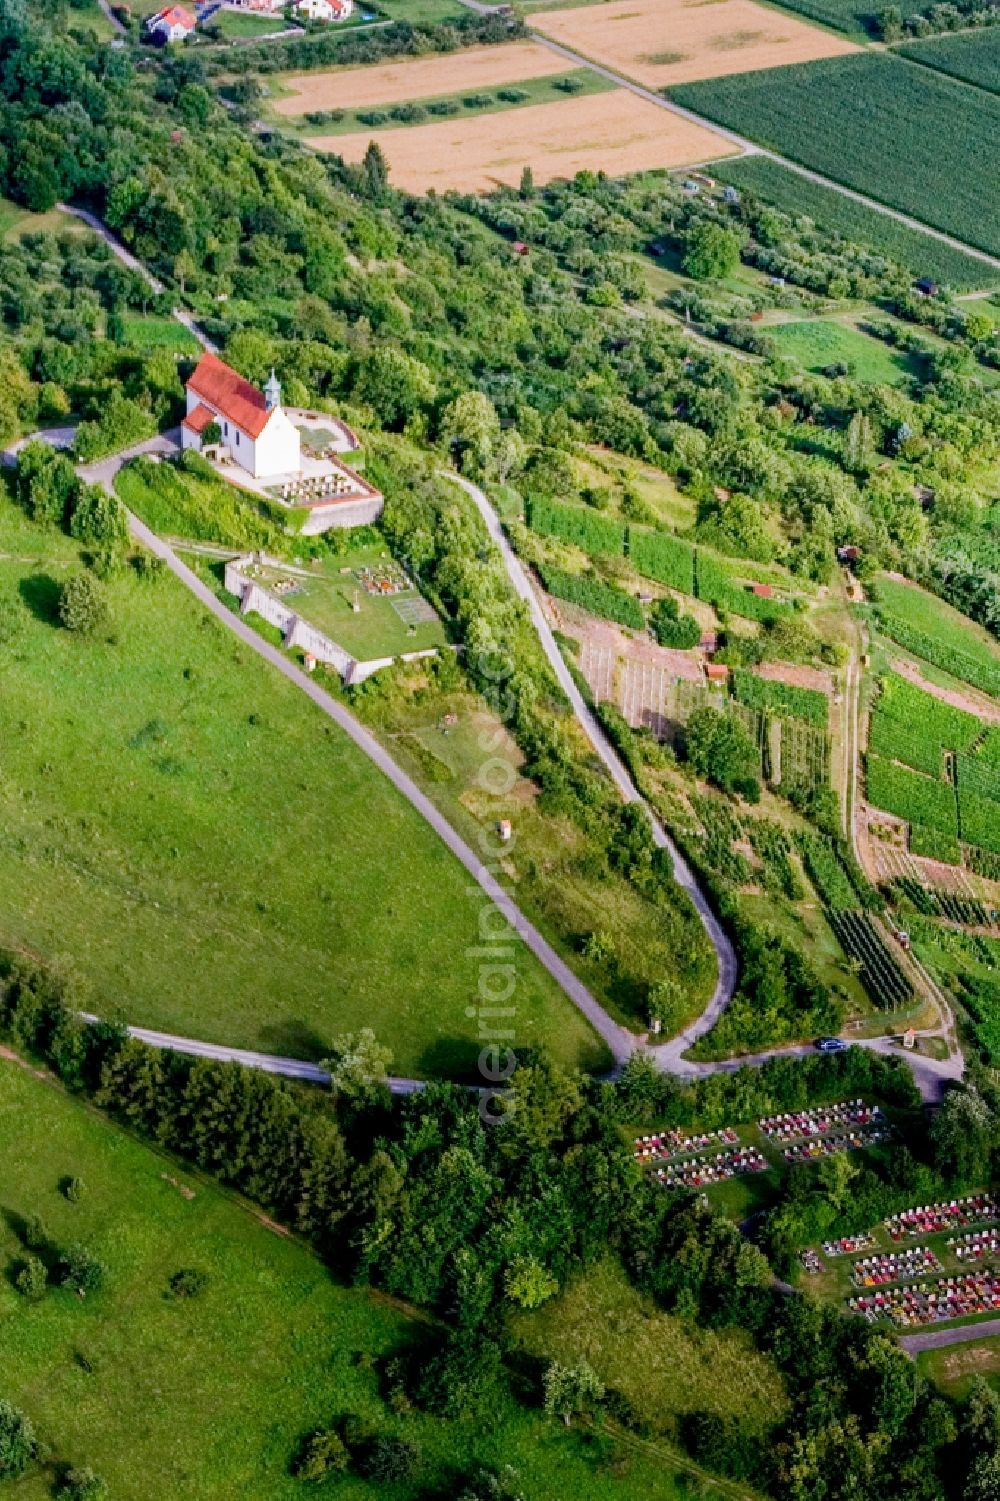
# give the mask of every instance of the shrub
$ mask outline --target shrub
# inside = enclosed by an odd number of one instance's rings
[[[43,1297],[47,1289],[48,1280],[47,1271],[44,1264],[37,1255],[29,1254],[23,1262],[15,1277],[15,1286],[18,1292],[31,1301],[36,1301]]]
[[[88,1467],[72,1469],[66,1473],[58,1494],[67,1501],[107,1501],[108,1491],[106,1483]]]
[[[128,540],[128,520],[125,510],[120,501],[101,486],[88,484],[80,486],[72,506],[69,525],[71,536],[84,543],[108,545],[117,548],[124,548]]]
[[[494,1341],[481,1337],[470,1339],[463,1333],[459,1333],[425,1363],[413,1395],[418,1404],[429,1412],[445,1418],[454,1419],[495,1410],[503,1380],[503,1367],[500,1349]]]
[[[505,87],[497,91],[497,98],[503,102],[512,104],[522,102],[530,97],[529,93],[525,90],[514,87]]]
[[[335,1430],[328,1428],[320,1428],[307,1436],[293,1465],[293,1474],[300,1480],[312,1482],[326,1480],[332,1475],[344,1472],[348,1467],[350,1456],[345,1443]]]
[[[59,1276],[61,1284],[82,1295],[100,1290],[104,1283],[107,1272],[102,1262],[86,1248],[78,1244],[73,1244],[61,1256],[59,1262]]]
[[[35,1456],[37,1448],[33,1427],[26,1415],[4,1399],[0,1399],[0,1480],[14,1479],[23,1474]]]
[[[179,1299],[189,1299],[200,1295],[205,1289],[208,1284],[209,1279],[206,1273],[198,1269],[187,1268],[176,1271],[169,1279],[169,1289],[172,1296]]]
[[[392,1435],[378,1435],[372,1440],[360,1461],[359,1468],[366,1479],[378,1482],[390,1482],[404,1480],[410,1477],[418,1464],[419,1452],[414,1442]]]
[[[83,1180],[78,1177],[72,1176],[65,1179],[61,1186],[64,1197],[71,1203],[78,1203],[83,1197],[85,1193],[85,1185]]]
[[[73,631],[82,636],[89,635],[108,622],[108,607],[107,596],[101,583],[92,573],[74,573],[68,578],[59,591],[59,621],[69,631]]]
[[[697,621],[689,615],[680,615],[675,601],[669,597],[656,602],[651,611],[650,622],[656,639],[660,646],[677,649],[689,649],[697,645],[700,639],[701,631]]]

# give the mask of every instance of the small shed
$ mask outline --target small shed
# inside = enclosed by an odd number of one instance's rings
[[[773,587],[765,583],[753,583],[750,592],[757,597],[769,599],[773,597]]]
[[[918,279],[914,284],[914,289],[921,294],[928,297],[937,296],[939,289],[938,283],[931,278],[926,276]]]
[[[732,185],[726,185],[723,191],[723,198],[725,203],[732,206],[739,205],[740,201],[740,195],[738,190]]]
[[[518,240],[513,242],[512,250],[519,256],[525,256],[529,254],[529,247],[525,242]]]
[[[509,843],[512,837],[512,822],[507,819],[503,819],[498,822],[497,830],[499,838],[502,843]]]
[[[709,655],[713,655],[718,649],[719,642],[718,637],[718,633],[714,631],[707,631],[700,636],[699,647],[704,654]]]
[[[720,683],[724,684],[728,681],[729,669],[724,663],[705,662],[704,666],[704,670],[707,681],[711,683]]]
[[[317,665],[317,659],[315,655],[307,651],[304,655],[304,664],[305,670],[309,673],[315,672]]]
[[[837,548],[837,558],[840,563],[852,563],[857,561],[860,557],[860,548],[855,545],[848,545]]]

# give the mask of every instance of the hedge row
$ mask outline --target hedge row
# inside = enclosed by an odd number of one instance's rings
[[[645,628],[645,617],[641,606],[636,598],[588,576],[575,575],[560,569],[544,565],[539,569],[545,589],[552,595],[577,605],[591,613],[637,630]]]
[[[612,518],[604,516],[588,508],[539,498],[528,501],[528,525],[539,534],[558,538],[576,545],[590,556],[620,556],[625,554],[627,532],[624,524]]]
[[[770,712],[782,718],[789,717],[801,719],[818,727],[826,728],[829,716],[829,700],[823,692],[762,678],[744,669],[735,668],[731,677],[736,698],[764,712]]]

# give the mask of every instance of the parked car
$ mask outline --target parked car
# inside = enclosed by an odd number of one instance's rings
[[[844,1040],[834,1036],[826,1036],[816,1039],[814,1045],[817,1051],[827,1053],[831,1053],[843,1051],[847,1049],[848,1045]]]

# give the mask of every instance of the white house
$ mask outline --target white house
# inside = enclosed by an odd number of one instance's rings
[[[150,33],[168,42],[184,41],[196,28],[196,18],[192,13],[179,4],[173,4],[155,13],[147,19],[146,26]]]
[[[282,409],[280,385],[273,372],[262,393],[214,354],[205,353],[186,385],[187,413],[181,424],[182,448],[201,450],[202,435],[213,421],[217,424],[221,434],[219,448],[233,461],[257,480],[298,474],[301,467],[299,432]]]
[[[354,8],[354,0],[296,0],[295,11],[302,18],[329,22],[342,21],[350,16]]]

